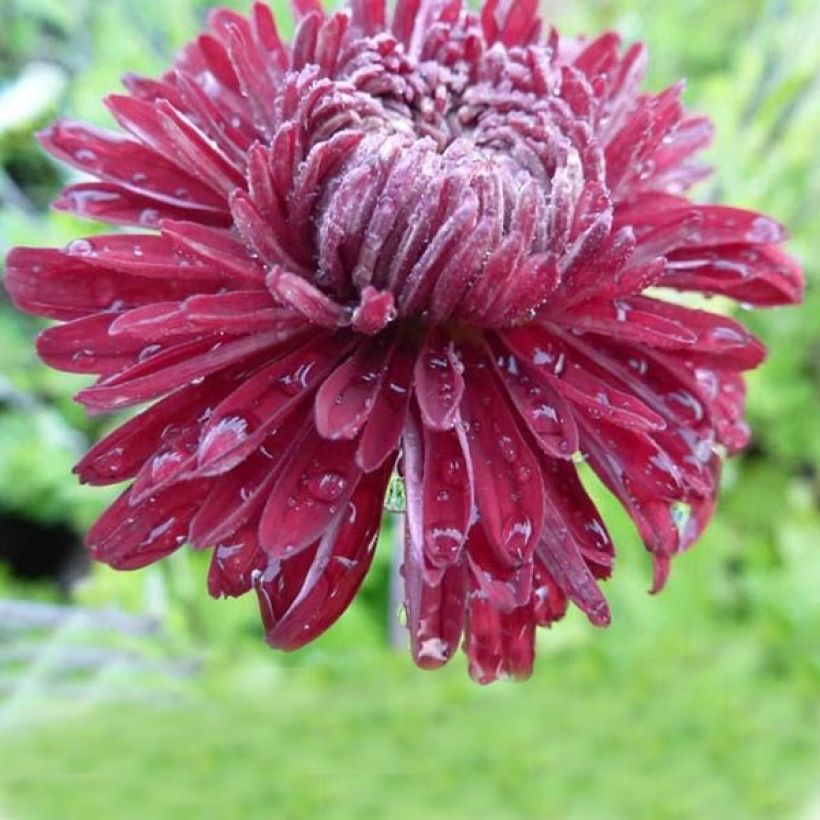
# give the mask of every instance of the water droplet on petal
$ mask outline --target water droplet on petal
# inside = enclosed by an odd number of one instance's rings
[[[308,479],[307,484],[308,489],[313,496],[321,501],[331,502],[339,498],[342,494],[347,484],[347,479],[342,474],[331,471],[327,471],[318,476],[314,476]]]
[[[502,537],[505,543],[511,551],[520,553],[526,549],[533,534],[533,524],[529,517],[525,516],[511,516],[504,524],[502,532]]]
[[[498,441],[502,456],[508,463],[514,463],[518,457],[518,451],[516,445],[510,437],[505,435],[500,437]]]
[[[117,447],[102,454],[95,459],[93,463],[97,472],[108,475],[114,475],[120,472],[124,464],[125,449],[121,447]]]
[[[246,419],[240,416],[229,416],[219,420],[216,424],[211,427],[202,439],[199,446],[199,461],[200,465],[211,461],[234,449],[246,440],[248,433],[248,423]]]
[[[94,254],[94,249],[91,243],[85,239],[75,239],[69,243],[66,249],[67,253],[78,256],[88,256]]]
[[[424,534],[426,544],[431,553],[437,556],[450,557],[454,557],[456,553],[462,545],[464,538],[464,534],[460,529],[443,524],[427,527]]]

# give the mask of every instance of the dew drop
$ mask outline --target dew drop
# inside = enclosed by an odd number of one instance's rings
[[[338,499],[344,491],[347,484],[347,480],[344,475],[333,471],[327,471],[318,476],[314,476],[308,479],[307,484],[308,489],[315,498],[321,501],[330,502]]]
[[[160,214],[158,210],[150,208],[143,209],[139,216],[139,224],[144,227],[157,227],[160,220]]]
[[[424,534],[425,542],[430,552],[437,556],[444,557],[453,557],[463,544],[464,534],[460,529],[443,524],[438,524],[427,527]]]
[[[138,356],[138,362],[144,362],[156,355],[164,348],[159,344],[153,344],[147,346],[141,350]]]
[[[516,446],[512,439],[508,436],[505,435],[498,438],[498,442],[502,457],[509,463],[514,463],[518,457],[518,451]]]
[[[90,149],[86,148],[81,148],[74,153],[74,156],[77,161],[85,165],[97,163],[98,159],[99,159],[97,153]]]
[[[442,478],[446,483],[455,486],[462,486],[464,479],[464,466],[461,460],[457,458],[451,458],[443,461],[441,466]]]
[[[66,252],[72,255],[81,256],[88,256],[94,254],[94,247],[87,239],[76,239],[71,241],[66,248]]]
[[[98,456],[93,462],[95,470],[100,473],[110,476],[118,474],[122,469],[125,463],[125,450],[121,447],[117,447]]]
[[[778,242],[781,238],[781,232],[776,222],[763,216],[758,216],[753,222],[746,234],[746,241],[766,244]]]
[[[505,545],[513,552],[523,552],[527,547],[532,536],[533,530],[533,524],[529,517],[516,515],[511,517],[504,523],[502,531],[502,537]]]
[[[229,416],[221,419],[208,430],[199,445],[199,461],[200,465],[218,458],[234,449],[245,441],[248,435],[248,423],[246,419],[240,416]]]
[[[74,365],[80,368],[93,368],[97,361],[97,357],[93,350],[87,349],[82,349],[72,353],[71,360]]]
[[[528,467],[524,465],[519,465],[521,466],[517,467],[515,472],[516,478],[520,483],[526,483],[531,479],[532,475],[532,470]]]

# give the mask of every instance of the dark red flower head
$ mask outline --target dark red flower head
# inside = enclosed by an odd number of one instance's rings
[[[655,589],[661,589],[672,557],[698,538],[714,508],[722,448],[732,453],[747,442],[741,372],[762,362],[764,347],[733,319],[663,299],[658,289],[719,294],[759,307],[796,302],[803,286],[799,266],[779,249],[785,230],[765,216],[734,208],[691,204],[684,192],[706,172],[694,157],[711,139],[710,121],[682,109],[680,84],[657,94],[640,93],[646,53],[640,44],[623,51],[616,34],[576,41],[542,29],[534,0],[488,0],[478,15],[457,0],[399,0],[389,20],[383,0],[351,0],[349,9],[327,16],[315,0],[295,0],[299,24],[291,46],[282,42],[268,6],[257,2],[249,19],[222,9],[161,80],[127,77],[128,95],[108,97],[107,105],[124,134],[61,121],[40,136],[48,151],[92,177],[65,190],[57,209],[142,230],[78,239],[62,250],[17,248],[8,256],[7,287],[20,309],[64,322],[39,336],[38,352],[54,368],[100,376],[77,397],[93,413],[156,402],[94,447],[76,470],[90,484],[132,483],[88,534],[92,554],[115,567],[131,570],[157,560],[185,544],[214,549],[208,583],[212,595],[238,595],[256,589],[269,643],[287,650],[302,646],[331,625],[349,605],[371,563],[387,484],[396,464],[406,486],[405,596],[414,659],[426,669],[446,663],[462,639],[475,680],[530,674],[535,628],[561,618],[570,599],[598,626],[611,618],[597,581],[610,576],[614,546],[576,471],[583,459],[627,509],[655,561]]]

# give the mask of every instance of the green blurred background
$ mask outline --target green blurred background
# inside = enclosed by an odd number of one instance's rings
[[[204,592],[205,557],[184,552],[139,574],[118,574],[96,566],[89,577],[73,545],[111,496],[77,487],[69,470],[83,449],[116,420],[88,420],[70,398],[83,381],[39,366],[31,342],[41,323],[15,314],[0,296],[0,817],[5,818],[538,818],[820,818],[820,270],[820,7],[815,0],[694,0],[663,4],[646,0],[545,2],[545,16],[565,32],[594,32],[611,26],[650,45],[650,88],[657,89],[687,75],[687,104],[714,116],[719,134],[709,158],[719,170],[697,195],[761,210],[785,222],[793,232],[791,250],[805,262],[809,286],[805,307],[743,315],[773,350],[767,364],[750,378],[749,416],[756,436],[748,453],[727,465],[719,514],[698,548],[678,560],[664,596],[649,597],[650,569],[630,524],[609,498],[600,497],[621,552],[615,577],[607,586],[615,617],[612,628],[597,632],[576,614],[540,637],[537,669],[530,682],[481,688],[469,682],[461,657],[436,674],[417,672],[404,652],[389,650],[389,536],[358,602],[327,636],[296,655],[273,654],[264,645],[253,599],[212,602]],[[0,258],[15,244],[60,244],[96,228],[48,211],[47,203],[70,175],[37,150],[30,135],[57,113],[107,123],[100,99],[126,70],[154,74],[166,67],[174,50],[201,28],[208,0],[107,0],[0,0]],[[23,542],[38,562],[59,558],[58,579],[25,580],[43,566],[11,567],[10,553]]]

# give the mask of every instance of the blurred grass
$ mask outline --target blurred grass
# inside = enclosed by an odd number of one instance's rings
[[[384,650],[389,556],[383,545],[361,599],[329,635],[296,656],[279,656],[264,649],[253,600],[214,602],[205,596],[203,556],[180,553],[167,563],[130,576],[99,568],[77,594],[81,603],[156,615],[167,625],[161,638],[142,638],[147,657],[194,660],[203,672],[167,687],[121,669],[102,676],[81,696],[40,689],[0,705],[0,815],[15,818],[245,817],[434,818],[766,818],[801,817],[820,792],[820,478],[820,297],[818,291],[820,168],[816,134],[820,125],[820,7],[812,0],[691,1],[662,5],[645,0],[549,1],[546,16],[571,33],[611,27],[650,45],[650,87],[657,89],[688,75],[687,103],[715,117],[719,136],[709,158],[719,170],[699,195],[769,212],[790,226],[810,283],[805,308],[743,315],[773,350],[768,364],[750,377],[749,412],[756,440],[748,455],[727,465],[719,514],[700,546],[677,562],[668,590],[657,600],[646,595],[650,572],[630,524],[608,497],[600,498],[621,553],[615,580],[607,585],[615,617],[611,629],[597,633],[576,615],[542,636],[536,673],[530,683],[481,689],[468,682],[461,657],[434,676],[415,671],[407,657]],[[168,0],[156,6],[121,0],[0,0],[0,93],[34,63],[45,62],[62,70],[68,84],[39,118],[0,133],[0,163],[32,205],[26,209],[0,200],[0,255],[13,244],[59,244],[95,228],[44,209],[66,175],[31,146],[31,132],[57,112],[106,123],[100,99],[125,71],[160,72],[178,46],[200,29],[209,0]],[[89,421],[69,398],[83,380],[38,366],[30,339],[40,324],[0,305],[0,507],[84,530],[106,502],[105,493],[76,486],[69,471],[79,452],[115,420]],[[49,589],[22,587],[0,577],[0,596],[49,597]]]

